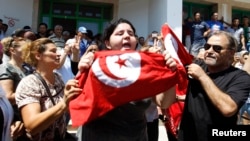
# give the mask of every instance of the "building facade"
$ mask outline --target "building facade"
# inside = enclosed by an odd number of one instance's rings
[[[125,18],[131,21],[135,26],[138,36],[142,36],[147,37],[150,32],[155,30],[159,31],[162,24],[166,22],[171,26],[176,33],[178,37],[181,37],[182,31],[182,20],[188,17],[192,17],[193,12],[197,11],[201,12],[204,20],[210,19],[210,14],[214,11],[218,11],[219,16],[223,16],[225,21],[231,23],[231,19],[235,17],[241,18],[244,16],[250,17],[250,0],[69,0],[4,0],[0,0],[0,19],[9,26],[8,33],[10,35],[13,31],[26,25],[30,26],[35,33],[39,23],[44,22],[48,24],[49,28],[53,28],[54,25],[58,24],[62,24],[65,30],[68,30],[73,32],[80,26],[84,26],[88,29],[92,30],[94,34],[101,33],[108,23],[119,18]]]

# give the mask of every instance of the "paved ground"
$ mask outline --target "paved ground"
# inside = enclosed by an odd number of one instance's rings
[[[168,138],[166,133],[166,129],[162,122],[160,120],[159,123],[159,136],[158,141],[168,141]]]

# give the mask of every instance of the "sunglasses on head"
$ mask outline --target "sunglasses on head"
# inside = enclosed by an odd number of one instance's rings
[[[14,38],[12,38],[9,43],[8,47],[10,48],[11,47],[13,42],[14,42]]]
[[[206,43],[204,46],[205,51],[206,50],[210,49],[211,46],[212,46],[213,50],[218,53],[220,53],[221,50],[223,50],[223,47],[219,45],[211,45],[210,44]]]

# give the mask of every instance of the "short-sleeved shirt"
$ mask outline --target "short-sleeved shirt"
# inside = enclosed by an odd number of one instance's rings
[[[82,39],[80,42],[80,49],[79,47],[80,51],[80,56],[82,56],[87,50],[87,49],[91,43],[92,42],[87,41],[86,39]]]
[[[191,43],[195,42],[193,41],[201,40],[205,39],[204,35],[203,35],[205,31],[209,29],[209,26],[206,22],[202,21],[195,21],[188,24],[188,25],[191,30]]]
[[[48,37],[48,38],[52,40],[56,46],[56,47],[60,48],[64,48],[65,45],[65,41],[62,36],[59,38],[54,34],[52,34],[52,35]]]
[[[7,62],[0,65],[0,80],[7,80],[9,79],[13,81],[13,87],[14,93],[16,89],[18,84],[21,80],[23,78],[27,75],[31,73],[28,69],[30,67],[23,65],[23,66],[22,70]],[[17,107],[17,105],[12,105],[14,112],[14,121],[19,121],[21,120],[21,116],[19,111]]]
[[[235,37],[239,45],[240,43],[241,45],[241,36],[244,35],[244,31],[243,28],[239,27],[240,28],[235,29],[231,27],[228,27],[226,31],[230,33],[231,35]]]
[[[210,20],[212,21],[207,21],[207,23],[209,26],[211,30],[211,34],[216,31],[223,30],[224,30],[224,28],[223,24],[219,21],[214,21]]]
[[[54,70],[58,73],[59,73],[65,84],[66,84],[68,80],[73,79],[75,76],[72,71],[71,66],[71,59],[69,55],[67,55],[63,64],[61,67],[61,68]],[[64,50],[60,50],[59,53],[62,55],[64,52]]]
[[[33,75],[29,75],[21,80],[16,90],[16,102],[18,106],[19,109],[24,106],[28,104],[35,103],[39,103],[41,106],[41,112],[45,111],[50,108],[54,106],[46,91],[46,90],[42,83],[36,76],[32,74]],[[61,136],[64,136],[66,128],[65,115],[64,115],[59,118],[51,125],[48,128],[33,136],[33,140],[40,141],[53,141],[55,130],[56,127],[60,129],[59,133],[60,132]],[[55,81],[54,85],[48,84],[51,94],[56,104],[62,100],[63,96],[64,83],[60,77],[56,72],[55,75]]]
[[[250,40],[250,26],[246,26],[248,27],[243,27],[244,32],[245,42],[249,42]]]
[[[25,72],[18,68],[7,62],[8,63],[1,64],[0,67],[0,80],[4,80],[9,79],[13,80],[14,84],[14,90],[15,90],[17,86],[21,79],[25,77],[25,76],[29,74],[25,74]]]
[[[212,103],[205,92],[199,81],[195,79],[190,79],[189,82],[188,89],[186,97],[184,110],[182,119],[179,131],[178,138],[179,141],[208,141],[208,126],[218,125],[225,125],[232,126],[237,124],[237,112],[233,116],[227,117],[223,116],[221,113]],[[234,102],[238,105],[239,109],[243,105],[247,98],[250,90],[250,76],[244,71],[236,68],[232,66],[225,70],[221,72],[215,73],[208,73],[207,68],[204,62],[196,62],[205,70],[218,88],[230,96]]]
[[[150,98],[139,101],[129,103],[116,108],[113,110],[104,115],[104,116],[89,123],[88,123],[82,127],[82,133],[81,140],[84,141],[115,141],[113,140],[120,141],[147,141],[147,122],[145,116],[145,110],[147,109],[151,102],[151,98]]]

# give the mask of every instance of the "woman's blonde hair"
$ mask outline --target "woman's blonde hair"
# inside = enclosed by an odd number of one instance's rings
[[[10,49],[11,47],[15,47],[18,46],[20,41],[25,41],[27,40],[21,37],[13,37],[15,38],[11,37],[6,37],[1,40],[2,47],[3,45],[3,50],[4,54],[6,54],[8,56],[12,55],[10,53]]]
[[[45,52],[46,48],[46,44],[53,43],[54,45],[53,41],[47,38],[40,38],[30,43],[28,43],[27,42],[26,47],[24,47],[22,51],[23,51],[22,55],[23,55],[22,57],[26,63],[30,64],[31,66],[36,67],[38,63],[38,60],[36,58],[36,54],[40,54],[44,52]]]

